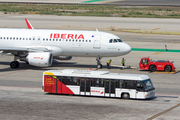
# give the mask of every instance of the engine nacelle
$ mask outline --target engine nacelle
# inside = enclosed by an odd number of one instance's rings
[[[40,53],[29,53],[27,57],[26,56],[26,60],[30,65],[37,66],[46,67],[47,66],[51,66],[53,61],[53,57],[51,53],[47,52],[44,52]]]
[[[72,56],[55,56],[52,58],[56,59],[61,60],[71,60],[72,58]]]

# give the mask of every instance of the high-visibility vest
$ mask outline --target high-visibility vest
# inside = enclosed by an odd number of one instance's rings
[[[109,60],[106,62],[110,64],[111,62],[111,60]]]

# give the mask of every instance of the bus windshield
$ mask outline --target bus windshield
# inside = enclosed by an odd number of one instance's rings
[[[142,82],[145,88],[145,92],[146,91],[153,89],[154,89],[154,87],[150,79],[149,79],[142,81]]]

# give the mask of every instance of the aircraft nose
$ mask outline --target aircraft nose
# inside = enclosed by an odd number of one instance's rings
[[[123,47],[124,45],[124,51],[123,49],[124,54],[127,54],[131,52],[131,48],[128,44],[124,43]]]

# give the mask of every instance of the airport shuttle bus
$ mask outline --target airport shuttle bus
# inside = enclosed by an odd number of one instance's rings
[[[80,95],[110,97],[116,97],[126,99],[132,98],[133,99],[142,99],[153,98],[155,94],[155,89],[152,82],[148,76],[147,75],[133,74],[112,73],[108,71],[100,71],[86,70],[82,70],[66,69],[64,70],[53,70],[45,71],[43,74],[42,87],[43,91],[48,93],[65,94]]]

